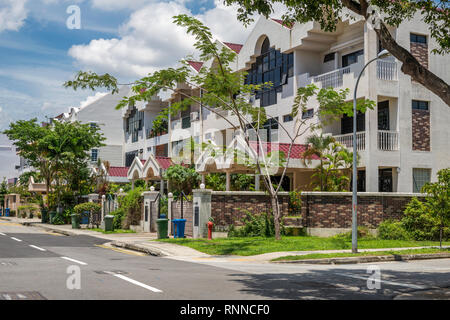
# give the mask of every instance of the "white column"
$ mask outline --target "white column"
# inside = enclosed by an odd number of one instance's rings
[[[260,191],[260,176],[259,174],[255,174],[255,191]]]
[[[231,175],[229,171],[227,171],[226,174],[226,191],[230,191],[231,187]]]
[[[167,218],[169,219],[168,224],[168,231],[169,237],[170,237],[172,230],[172,210],[173,194],[169,192],[168,195],[168,216]]]

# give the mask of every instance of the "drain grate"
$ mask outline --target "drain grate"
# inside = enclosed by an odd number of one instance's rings
[[[38,292],[0,292],[0,300],[45,300],[47,299]]]

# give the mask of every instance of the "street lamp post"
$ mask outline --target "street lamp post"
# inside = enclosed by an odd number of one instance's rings
[[[352,190],[352,253],[357,253],[357,189],[357,90],[360,79],[364,71],[370,63],[382,58],[389,56],[391,54],[386,50],[382,50],[377,56],[377,57],[367,62],[361,71],[357,79],[354,91],[353,106],[353,157]]]

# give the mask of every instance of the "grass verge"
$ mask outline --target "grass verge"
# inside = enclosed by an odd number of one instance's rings
[[[277,241],[273,238],[252,237],[250,238],[225,238],[209,240],[205,239],[167,239],[155,240],[186,246],[207,254],[214,255],[232,255],[249,256],[273,252],[294,251],[331,250],[351,249],[351,239],[335,237],[324,238],[308,236],[284,236],[281,240]],[[382,240],[374,238],[363,238],[358,240],[358,248],[365,249],[414,247],[429,246],[437,246],[440,242],[432,241],[417,241],[395,240]],[[444,242],[443,245],[450,245],[450,242]]]
[[[137,233],[133,230],[116,229],[113,231],[104,231],[103,229],[97,228],[93,228],[91,229],[87,229],[89,230],[103,233],[104,234],[114,234],[131,233]]]
[[[398,255],[417,254],[447,253],[450,253],[450,249],[427,248],[425,249],[414,249],[398,250],[394,251],[392,250],[388,251],[366,252],[360,252],[355,254],[349,253],[325,253],[323,254],[319,253],[303,255],[285,256],[270,260],[273,261],[286,261],[303,260],[316,259],[335,258],[348,257],[371,256]]]

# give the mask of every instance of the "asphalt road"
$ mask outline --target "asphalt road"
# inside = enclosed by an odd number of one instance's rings
[[[415,298],[450,299],[450,259],[383,263],[378,264],[380,275],[379,289],[368,289],[367,282],[367,264],[331,266],[283,265],[240,261],[223,263],[208,259],[185,261],[141,255],[130,251],[107,248],[105,240],[86,236],[62,236],[41,231],[37,228],[25,227],[0,220],[0,299],[78,299],[82,300],[105,299],[148,299],[193,300],[302,299],[388,299]],[[75,276],[78,269],[80,275],[78,283]]]

